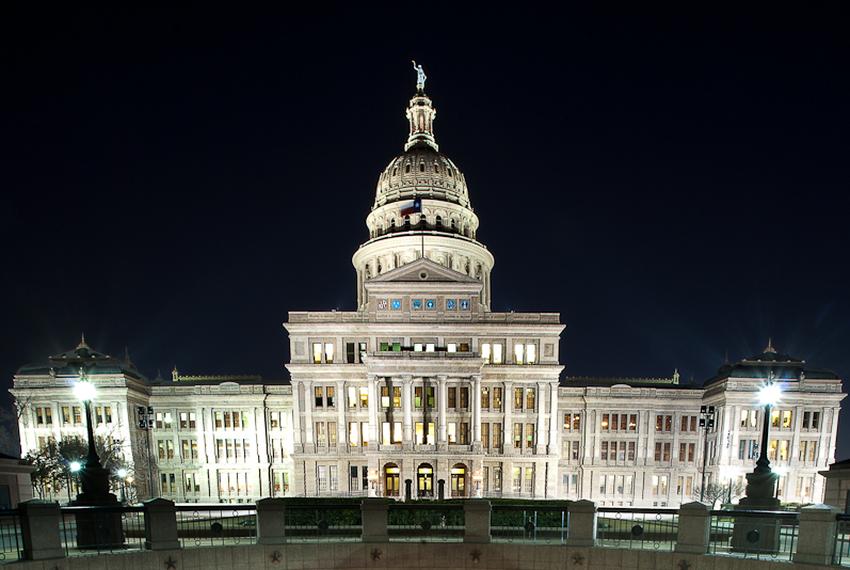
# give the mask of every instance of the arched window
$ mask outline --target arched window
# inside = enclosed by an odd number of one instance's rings
[[[465,465],[461,463],[457,463],[451,469],[451,497],[466,497],[466,473],[467,469]]]
[[[439,168],[439,164],[437,163],[435,163],[434,166],[434,172],[438,174],[439,174],[440,170]]]
[[[433,468],[431,464],[423,463],[419,465],[417,472],[417,497],[433,497],[434,493],[433,486]]]
[[[392,176],[396,176],[398,171],[397,167],[394,167],[392,172]]]
[[[442,220],[441,216],[437,215],[435,219],[435,226],[438,228],[442,228]]]
[[[410,163],[407,163],[405,166],[405,173],[410,173],[411,167]]]
[[[400,468],[394,463],[387,463],[384,468],[384,483],[385,496],[391,497],[395,497],[399,496],[400,482]]]
[[[449,167],[447,167],[447,170],[449,177],[453,177],[453,173],[451,168]]]
[[[450,221],[450,226],[451,230],[455,230],[457,224],[455,219],[453,217]]]
[[[424,162],[420,162],[419,167],[419,172],[425,172],[425,166]]]
[[[407,215],[405,216],[404,217],[404,228],[405,230],[409,230],[411,226],[411,222],[410,217],[411,216]]]
[[[393,217],[390,221],[390,232],[395,231],[396,223],[396,221]]]

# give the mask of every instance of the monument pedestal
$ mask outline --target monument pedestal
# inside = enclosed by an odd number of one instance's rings
[[[779,551],[780,546],[779,542],[781,523],[776,517],[754,516],[747,515],[741,514],[732,514],[734,521],[731,546],[733,552],[759,554],[774,554]],[[780,509],[780,501],[775,498],[775,491],[778,475],[770,471],[760,473],[756,471],[746,475],[747,480],[746,495],[735,508],[736,511],[774,511]]]

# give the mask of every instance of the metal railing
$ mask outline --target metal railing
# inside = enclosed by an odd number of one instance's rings
[[[250,544],[256,542],[256,506],[251,504],[235,505],[177,505],[177,535],[182,548],[193,547]]]
[[[836,532],[833,557],[833,563],[842,566],[850,566],[850,514],[842,514],[836,515]]]
[[[666,508],[634,508],[600,507],[597,511],[597,546],[618,548],[672,551],[675,547],[678,530],[678,510]]]
[[[336,504],[294,504],[286,504],[284,515],[284,535],[287,542],[344,541],[360,541],[362,533],[362,519],[360,503]]]
[[[0,562],[6,563],[20,560],[22,547],[21,530],[19,512],[16,509],[12,510],[0,510]]]
[[[389,504],[387,530],[390,541],[447,542],[459,542],[463,541],[465,517],[462,503],[435,503],[431,501]]]
[[[799,525],[799,513],[791,511],[764,511],[716,510],[711,512],[709,543],[708,554],[730,555],[746,558],[792,561],[796,550]]]
[[[140,506],[114,505],[116,506],[70,506],[61,508],[61,542],[67,556],[144,549],[145,535],[144,508]]]
[[[532,504],[520,505],[505,505],[493,504],[491,512],[490,530],[493,542],[531,542],[555,544],[565,544],[568,536],[568,525],[569,517],[566,506],[544,505],[537,506]]]

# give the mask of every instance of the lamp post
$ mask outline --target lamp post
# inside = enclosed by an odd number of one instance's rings
[[[702,468],[700,494],[700,502],[704,502],[706,481],[706,476],[708,453],[708,432],[714,429],[715,421],[715,406],[701,406],[699,424],[700,428],[704,430],[704,435],[702,455]]]
[[[82,491],[78,496],[77,502],[88,504],[110,503],[115,501],[115,497],[109,493],[109,475],[102,465],[96,449],[91,404],[96,395],[96,387],[87,379],[85,367],[81,365],[80,372],[80,380],[73,386],[74,395],[82,402],[85,411],[88,445],[88,454],[80,475]]]
[[[120,468],[116,471],[116,475],[120,478],[121,486],[121,492],[119,502],[123,503],[126,502],[126,481],[128,474],[128,470],[124,468]]]

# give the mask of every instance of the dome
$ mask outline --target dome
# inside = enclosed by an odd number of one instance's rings
[[[450,159],[429,145],[420,143],[411,147],[403,153],[393,159],[379,176],[373,209],[395,201],[408,200],[416,197],[443,200],[455,203],[471,209],[466,183],[463,174]]]

